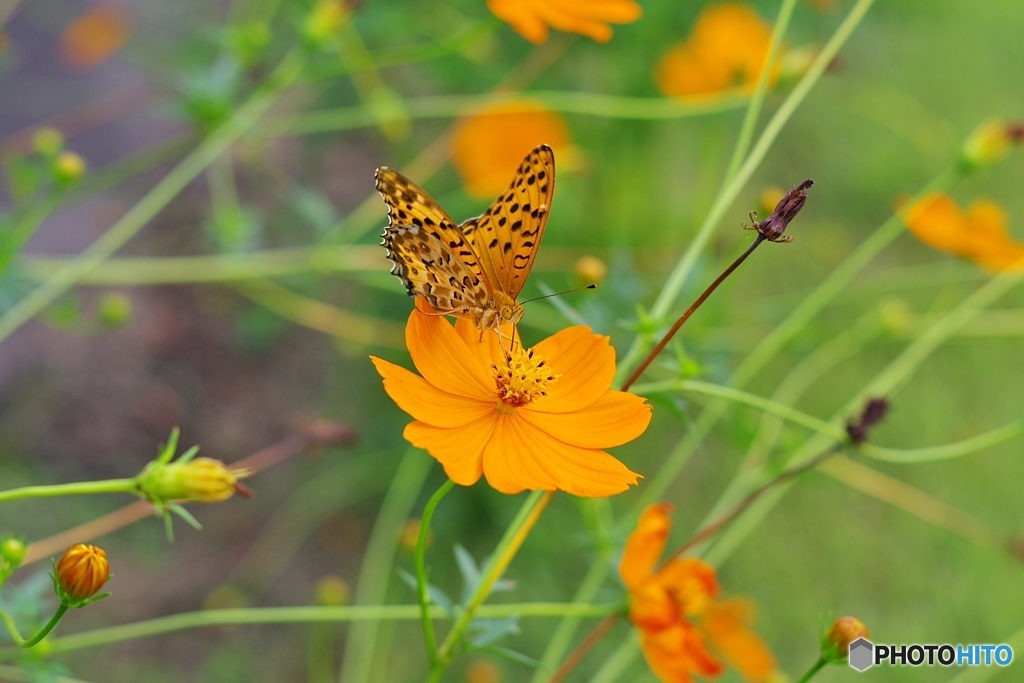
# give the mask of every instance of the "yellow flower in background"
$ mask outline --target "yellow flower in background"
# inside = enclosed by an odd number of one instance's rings
[[[666,683],[691,683],[693,674],[713,679],[723,673],[725,668],[719,657],[725,659],[749,682],[769,681],[778,672],[775,659],[759,637],[747,626],[753,615],[753,606],[744,599],[719,599],[720,589],[714,567],[697,558],[674,558],[657,567],[666,545],[671,526],[669,517],[672,507],[668,502],[649,506],[642,514],[636,529],[627,539],[620,566],[620,575],[630,595],[630,619],[640,632],[641,646],[648,664],[657,677]]]
[[[132,24],[123,10],[111,5],[98,5],[68,25],[60,36],[59,45],[61,53],[68,65],[77,70],[84,71],[97,66],[106,61],[126,43],[132,32]]]
[[[459,173],[468,194],[481,199],[491,198],[506,191],[509,179],[529,152],[542,144],[550,146],[556,154],[562,169],[573,167],[575,154],[564,118],[538,102],[522,100],[514,102],[498,104],[484,108],[461,121],[456,129],[451,152],[453,165]]]
[[[1012,269],[1024,268],[1024,242],[1015,242],[1007,229],[1008,220],[1005,212],[1000,205],[990,200],[981,199],[974,201],[965,213],[950,196],[942,194],[933,194],[924,197],[904,211],[904,219],[909,231],[926,244],[947,253],[966,258],[988,270],[997,272]]]
[[[565,32],[581,34],[601,43],[606,43],[612,38],[613,30],[609,24],[624,24],[634,22],[642,16],[642,7],[633,0],[488,0],[488,6],[494,15],[510,24],[517,32],[532,43],[539,44],[547,41],[550,27]]]
[[[736,87],[752,92],[769,55],[772,28],[749,5],[736,3],[708,5],[700,15],[689,38],[673,47],[664,55],[656,68],[655,77],[658,86],[666,95],[684,98],[708,97]],[[777,66],[771,75],[771,85],[778,78]]]
[[[615,373],[615,352],[607,337],[596,335],[586,326],[569,327],[526,350],[517,342],[506,356],[511,341],[477,329],[470,320],[459,318],[454,326],[431,310],[419,296],[406,328],[407,347],[420,376],[379,358],[370,357],[384,380],[384,388],[397,405],[415,419],[403,431],[406,439],[438,460],[451,480],[465,487],[476,483],[483,475],[494,489],[510,495],[526,490],[561,490],[581,497],[604,497],[619,493],[636,484],[639,476],[602,449],[624,444],[643,434],[651,418],[651,407],[639,396],[610,389]],[[514,329],[507,325],[504,331],[511,338]]]

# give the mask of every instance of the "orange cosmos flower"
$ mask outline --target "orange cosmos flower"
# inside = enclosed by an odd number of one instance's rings
[[[490,199],[506,190],[508,181],[527,154],[541,144],[548,144],[556,153],[561,167],[571,168],[575,154],[568,129],[563,118],[540,103],[528,99],[485,107],[460,122],[454,136],[452,151],[452,162],[461,177],[467,193],[477,198]]]
[[[904,210],[904,219],[910,232],[923,242],[939,250],[969,259],[988,270],[996,272],[1024,268],[1024,243],[1014,241],[1007,229],[1007,214],[998,204],[990,200],[980,199],[973,202],[965,214],[952,198],[943,194],[930,194]]]
[[[108,5],[99,5],[74,21],[65,29],[60,38],[60,50],[67,63],[76,70],[88,70],[104,62],[120,49],[127,41],[132,31],[132,25],[123,11],[116,7]]]
[[[582,497],[603,497],[616,494],[637,483],[638,475],[602,449],[628,443],[644,432],[651,418],[651,409],[640,396],[609,389],[615,373],[615,353],[607,337],[596,335],[585,325],[567,328],[527,350],[517,343],[508,358],[496,333],[481,333],[469,320],[459,319],[454,327],[417,297],[417,309],[411,313],[405,332],[411,358],[422,376],[378,358],[370,357],[384,380],[384,389],[400,408],[415,418],[404,430],[405,438],[437,459],[454,482],[469,487],[484,475],[491,487],[511,495],[526,490],[562,490]]]
[[[684,98],[707,97],[735,87],[752,92],[768,57],[772,28],[747,4],[727,3],[707,6],[700,15],[690,37],[672,48],[665,54],[656,68],[655,77],[658,86],[666,95]],[[779,71],[776,65],[771,76],[771,85],[775,82]]]
[[[633,0],[488,0],[488,8],[499,18],[508,23],[523,37],[536,44],[546,42],[551,27],[561,31],[584,35],[604,44],[612,38],[613,32],[609,24],[619,24],[632,23],[642,16],[642,7]]]
[[[642,649],[653,672],[665,683],[691,683],[693,674],[708,678],[718,677],[725,669],[719,657],[726,660],[750,682],[767,681],[777,670],[775,659],[758,636],[748,628],[753,612],[752,604],[742,599],[719,599],[720,587],[713,567],[697,558],[672,558],[655,571],[664,550],[671,527],[668,515],[673,508],[669,503],[648,506],[642,515],[637,528],[627,539],[620,567],[620,575],[631,596],[630,619],[640,632]]]

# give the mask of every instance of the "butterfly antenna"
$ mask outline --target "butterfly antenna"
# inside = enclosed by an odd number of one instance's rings
[[[548,298],[565,295],[585,290],[592,290],[597,288],[597,284],[591,284],[586,286],[561,292],[549,294],[538,297],[522,302],[522,305],[532,302]]]

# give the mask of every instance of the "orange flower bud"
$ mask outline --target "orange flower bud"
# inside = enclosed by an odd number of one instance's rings
[[[825,635],[823,646],[823,653],[826,659],[832,658],[845,659],[849,654],[850,644],[860,638],[866,638],[870,635],[867,627],[855,617],[845,616],[836,620]]]
[[[248,474],[245,470],[233,471],[227,468],[221,461],[210,458],[200,457],[184,462],[174,462],[152,468],[145,477],[144,490],[151,498],[162,501],[179,500],[191,500],[201,502],[218,502],[229,498],[240,490],[239,478]]]
[[[465,683],[501,683],[503,677],[500,669],[494,664],[484,659],[477,659],[468,666],[465,671]]]
[[[65,597],[74,603],[84,601],[98,593],[110,576],[109,567],[105,551],[95,545],[77,544],[70,547],[56,564],[55,571],[56,582],[63,593],[62,602]]]

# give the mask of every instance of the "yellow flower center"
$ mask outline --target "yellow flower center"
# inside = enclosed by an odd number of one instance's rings
[[[516,409],[529,404],[546,395],[548,387],[561,376],[553,373],[545,360],[532,350],[524,351],[519,347],[506,357],[506,365],[492,365],[498,394],[496,405],[498,411],[505,414],[513,414]]]

